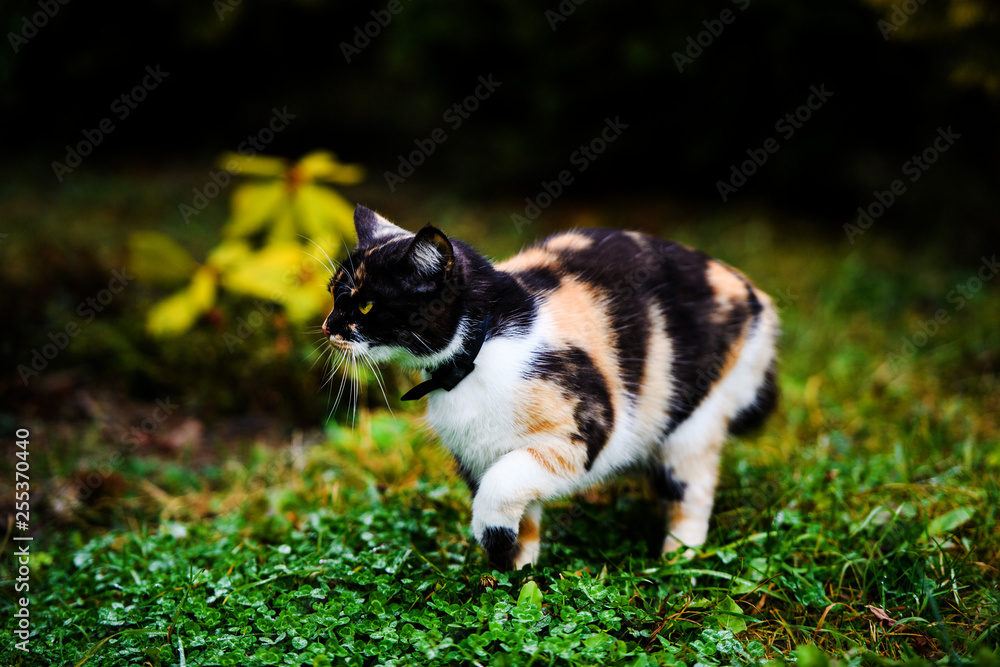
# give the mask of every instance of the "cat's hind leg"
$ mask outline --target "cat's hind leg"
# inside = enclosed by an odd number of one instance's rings
[[[718,478],[720,454],[725,437],[724,428],[712,428],[701,431],[682,429],[671,435],[663,449],[663,461],[654,472],[653,481],[658,494],[666,503],[668,512],[667,533],[663,546],[663,553],[668,554],[684,546],[691,547],[701,546],[706,541]]]
[[[663,553],[673,552],[682,545],[690,547],[701,546],[706,540],[719,471],[719,462],[724,441],[731,430],[736,432],[761,421],[773,407],[776,393],[773,365],[777,318],[769,304],[763,311],[754,331],[737,355],[731,368],[713,387],[697,408],[664,439],[661,445],[663,482],[670,515]]]

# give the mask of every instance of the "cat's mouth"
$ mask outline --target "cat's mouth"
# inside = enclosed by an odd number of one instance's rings
[[[327,338],[332,345],[338,349],[344,351],[357,351],[362,345],[361,343],[354,341],[348,341],[339,334],[330,334]]]
[[[373,346],[371,342],[367,340],[349,340],[338,334],[332,334],[327,337],[331,345],[336,349],[341,352],[347,353],[351,358],[363,357],[371,361],[378,362],[385,361],[380,353],[382,348]]]

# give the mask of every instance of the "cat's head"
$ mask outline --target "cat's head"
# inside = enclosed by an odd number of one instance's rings
[[[358,244],[331,278],[328,286],[334,305],[322,324],[323,333],[335,348],[379,362],[394,361],[406,366],[426,368],[438,365],[452,356],[461,342],[462,316],[463,264],[454,244],[440,231],[428,225],[415,234],[398,227],[369,209],[359,206],[354,213]]]

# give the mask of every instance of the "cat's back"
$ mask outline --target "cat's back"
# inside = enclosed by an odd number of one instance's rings
[[[704,253],[674,242],[635,232],[604,229],[583,229],[557,234],[503,262],[495,267],[513,276],[536,303],[535,329],[547,343],[532,358],[533,374],[550,383],[554,381],[599,409],[593,423],[606,427],[596,428],[588,459],[592,461],[625,416],[648,437],[655,432],[669,433],[683,423],[734,368],[742,356],[754,356],[752,376],[741,382],[752,397],[771,365],[778,320],[769,298],[738,271]]]
[[[512,275],[534,299],[550,304],[576,303],[583,297],[599,308],[617,329],[643,327],[634,323],[638,314],[655,304],[676,319],[671,329],[677,332],[684,328],[704,333],[714,322],[730,328],[770,307],[770,300],[741,273],[704,253],[679,243],[635,232],[610,229],[580,229],[554,235],[498,264],[496,268]],[[592,308],[585,308],[581,314],[593,314]]]

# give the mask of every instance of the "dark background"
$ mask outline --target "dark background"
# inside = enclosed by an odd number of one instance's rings
[[[754,206],[805,218],[842,240],[843,226],[902,174],[902,163],[931,144],[939,128],[951,128],[962,137],[879,221],[880,230],[895,230],[903,242],[925,242],[928,230],[957,255],[972,255],[997,237],[1000,67],[1000,12],[994,3],[967,1],[908,3],[914,14],[885,40],[878,24],[904,4],[861,0],[828,3],[752,0],[743,12],[736,3],[561,3],[574,12],[552,30],[546,11],[558,12],[558,2],[401,2],[402,10],[347,64],[342,50],[386,3],[279,2],[68,3],[14,54],[8,32],[23,33],[23,17],[40,11],[37,2],[4,3],[0,73],[7,159],[18,175],[59,191],[51,165],[110,113],[111,101],[143,80],[145,67],[160,65],[170,76],[101,143],[80,170],[161,169],[177,161],[210,160],[266,125],[274,106],[297,115],[265,152],[292,158],[322,146],[369,168],[369,183],[384,183],[383,173],[439,126],[449,138],[391,197],[431,185],[470,197],[531,196],[569,164],[569,154],[598,134],[606,117],[619,117],[629,129],[574,185],[570,198],[651,194],[711,207],[724,206],[715,184],[773,135],[782,147],[725,205]],[[787,141],[774,131],[776,121],[806,101],[811,86],[823,85],[835,95]],[[443,113],[474,91],[478,76],[492,75],[502,86],[454,132],[442,120]],[[680,73],[672,58],[728,8],[736,18]]]

